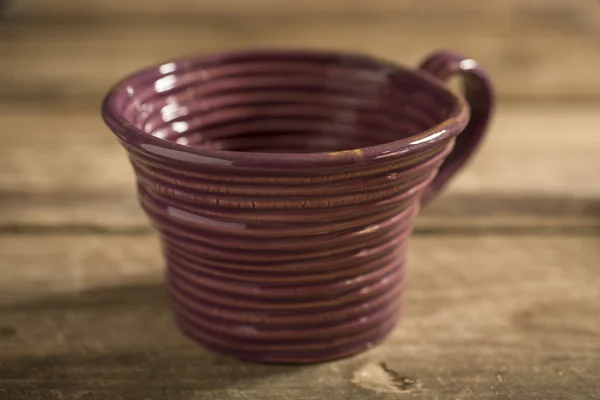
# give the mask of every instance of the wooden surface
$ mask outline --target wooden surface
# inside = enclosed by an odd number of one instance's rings
[[[0,269],[0,393],[3,399],[79,398],[174,399],[405,399],[598,399],[600,394],[600,323],[600,276],[598,269],[600,238],[596,236],[481,235],[464,237],[443,235],[415,236],[411,251],[412,267],[404,322],[383,345],[357,357],[329,364],[301,367],[279,367],[242,363],[202,350],[176,333],[161,282],[161,263],[155,240],[151,235],[80,235],[56,234],[39,236],[15,235],[4,237],[0,245],[4,260]]]
[[[600,399],[600,100],[599,3],[594,1],[509,0],[501,2],[412,0],[328,1],[145,0],[146,8],[139,13],[140,0],[24,0],[13,2],[0,26],[0,270],[0,400],[34,399],[345,399]],[[266,44],[346,48],[366,51],[414,64],[431,48],[452,47],[481,60],[492,73],[501,97],[490,135],[473,161],[419,217],[410,250],[410,275],[404,320],[385,343],[358,357],[315,366],[285,367],[243,363],[206,351],[181,336],[172,322],[162,282],[162,262],[156,238],[136,203],[132,174],[125,154],[99,119],[99,100],[110,83],[139,66],[189,52]]]
[[[141,66],[188,54],[244,47],[276,46],[330,48],[367,52],[415,66],[428,52],[438,48],[450,48],[476,59],[492,72],[502,98],[552,101],[568,99],[582,101],[600,99],[600,3],[595,0],[505,0],[501,1],[455,0],[366,1],[348,0],[305,1],[293,0],[261,0],[257,1],[221,0],[198,1],[190,0],[14,0],[9,15],[1,27],[0,54],[10,54],[10,63],[0,63],[0,93],[21,97],[36,92],[39,98],[53,98],[67,94],[86,97],[95,102],[115,80]]]

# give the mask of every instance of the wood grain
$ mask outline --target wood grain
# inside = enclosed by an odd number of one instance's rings
[[[492,398],[597,399],[600,392],[600,326],[596,323],[600,310],[600,276],[596,267],[600,251],[600,237],[508,237],[485,235],[474,238],[434,236],[413,238],[410,254],[411,272],[405,320],[384,344],[361,356],[338,362],[300,368],[245,364],[205,351],[179,335],[173,324],[161,280],[161,261],[155,239],[126,236],[57,235],[46,237],[7,236],[0,243],[4,262],[0,264],[0,393],[5,400],[55,398],[123,398],[216,399],[231,398],[392,399],[408,397],[419,399],[473,399]]]
[[[509,99],[550,100],[587,100],[600,98],[600,77],[597,73],[600,62],[600,5],[591,0],[562,1],[516,0],[505,2],[482,2],[458,0],[443,2],[428,0],[359,2],[350,0],[310,1],[288,1],[282,4],[269,0],[255,2],[223,1],[144,2],[144,13],[135,14],[142,4],[138,1],[97,0],[92,2],[31,0],[18,4],[14,17],[2,26],[0,53],[9,59],[0,65],[0,96],[24,97],[36,99],[83,96],[95,101],[119,78],[141,67],[184,55],[251,47],[308,47],[366,52],[414,66],[430,51],[440,48],[450,48],[476,59],[491,72],[501,97]]]
[[[325,1],[313,0],[255,0],[251,2],[236,0],[173,0],[166,2],[159,0],[89,0],[84,3],[77,0],[54,0],[50,2],[43,0],[12,0],[12,13],[21,16],[60,17],[64,16],[75,17],[94,16],[105,19],[125,16],[129,18],[152,17],[168,18],[189,15],[198,16],[220,14],[230,15],[234,13],[243,16],[301,14],[319,14],[332,15],[376,13],[407,13],[419,11],[431,15],[449,16],[467,19],[470,17],[495,15],[496,18],[506,18],[518,11],[558,17],[562,15],[564,19],[580,10],[589,11],[595,8],[594,2],[586,0],[574,0],[567,2],[559,0],[508,0],[500,2],[482,2],[470,0],[451,0],[440,2],[433,0],[405,0],[400,2],[392,0],[373,0],[366,2],[359,0],[329,0]]]
[[[574,229],[594,230],[600,227],[600,186],[596,173],[600,168],[600,135],[592,128],[600,125],[600,117],[595,107],[519,107],[501,106],[488,138],[471,164],[461,172],[445,194],[424,211],[418,222],[418,231],[445,230],[509,230],[518,228],[547,230]],[[31,108],[6,105],[0,110],[0,139],[4,145],[0,149],[0,231],[28,231],[38,229],[92,230],[106,232],[147,232],[148,225],[136,202],[132,173],[125,154],[101,120],[97,111],[78,111],[50,108]]]

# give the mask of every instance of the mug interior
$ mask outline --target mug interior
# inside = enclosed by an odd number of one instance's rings
[[[124,120],[146,134],[173,143],[198,149],[264,153],[311,153],[334,152],[375,146],[406,139],[433,128],[449,118],[458,107],[457,97],[437,83],[416,72],[383,61],[360,55],[298,52],[255,51],[176,61],[142,71],[124,80],[109,94],[109,101]]]

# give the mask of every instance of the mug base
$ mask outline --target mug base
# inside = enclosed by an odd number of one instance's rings
[[[291,344],[292,349],[285,349],[283,344],[281,349],[268,351],[260,350],[255,351],[246,349],[239,349],[222,345],[214,338],[188,323],[176,314],[175,322],[182,334],[196,343],[209,350],[244,361],[258,363],[296,365],[321,363],[350,357],[367,351],[380,344],[397,326],[403,313],[399,312],[393,318],[375,328],[371,328],[368,336],[354,343],[338,346],[332,344],[331,348],[316,351],[310,350],[293,349],[295,344]]]

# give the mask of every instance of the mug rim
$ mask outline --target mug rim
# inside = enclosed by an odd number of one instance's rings
[[[233,50],[171,59],[130,73],[116,83],[104,97],[101,107],[101,115],[106,125],[127,145],[137,147],[142,151],[177,161],[196,164],[223,165],[239,165],[281,167],[317,166],[325,167],[344,166],[365,163],[407,155],[434,146],[439,143],[451,139],[461,133],[466,126],[470,116],[470,108],[465,98],[447,88],[444,82],[427,72],[416,68],[411,68],[360,52],[341,51],[286,49],[267,49]],[[157,79],[174,73],[185,65],[206,63],[213,64],[229,60],[257,56],[276,56],[301,58],[311,60],[326,58],[342,65],[354,61],[366,63],[375,67],[405,73],[452,98],[454,106],[443,121],[419,133],[390,142],[364,147],[331,152],[290,153],[276,152],[253,152],[197,148],[166,140],[152,135],[137,127],[116,108],[117,95],[123,95],[132,81],[143,79]]]

